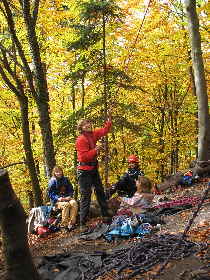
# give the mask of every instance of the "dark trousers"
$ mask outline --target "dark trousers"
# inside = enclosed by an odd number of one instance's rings
[[[108,210],[106,199],[104,191],[99,173],[97,169],[96,169],[88,171],[84,170],[78,170],[78,181],[80,188],[81,199],[80,202],[80,222],[81,224],[85,224],[89,213],[90,204],[91,200],[92,188],[93,186],[94,188],[97,200],[101,209],[101,212],[102,216],[108,216],[107,210]]]

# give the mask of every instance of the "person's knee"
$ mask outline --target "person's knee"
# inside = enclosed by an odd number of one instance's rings
[[[72,207],[77,208],[78,208],[78,204],[76,200],[71,200],[71,202],[70,202]]]
[[[64,203],[63,204],[63,209],[65,209],[71,207],[71,206],[70,202],[66,202]]]

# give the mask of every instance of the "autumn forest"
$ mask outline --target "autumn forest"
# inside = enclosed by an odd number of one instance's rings
[[[26,208],[41,204],[50,174],[55,164],[62,166],[74,185],[77,192],[75,140],[77,136],[76,123],[83,118],[91,119],[96,127],[101,127],[106,119],[108,110],[112,111],[113,125],[112,130],[108,137],[103,140],[104,149],[99,158],[101,175],[105,185],[114,183],[127,167],[126,159],[131,153],[139,156],[141,167],[147,176],[156,182],[161,182],[166,176],[188,168],[190,163],[198,157],[199,149],[199,115],[201,111],[196,94],[196,77],[193,68],[189,28],[184,2],[180,0],[131,0],[127,1],[115,0],[62,0],[22,0],[0,0],[0,7],[0,167],[8,168],[12,184],[18,196]],[[207,87],[210,79],[209,58],[209,16],[210,6],[207,0],[199,0],[196,7],[198,17],[205,77]],[[206,104],[208,110],[208,97]]]

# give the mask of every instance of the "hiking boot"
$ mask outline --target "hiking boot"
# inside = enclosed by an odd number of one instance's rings
[[[61,232],[66,232],[64,233],[70,232],[76,228],[76,226],[74,225],[70,225],[66,226],[61,226],[60,228]]]
[[[161,231],[161,226],[162,225],[158,224],[152,228],[153,233],[154,232]]]
[[[104,216],[103,218],[102,216],[102,221],[105,223],[111,223],[112,221],[112,217],[110,216]]]
[[[76,225],[75,224],[71,224],[67,226],[67,231],[69,232],[75,229],[76,227]]]
[[[64,233],[68,231],[68,227],[66,226],[61,226],[60,229],[60,231]]]

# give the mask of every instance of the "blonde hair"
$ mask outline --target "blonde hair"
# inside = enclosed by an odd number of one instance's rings
[[[83,119],[79,121],[77,125],[77,130],[81,133],[82,132],[82,128],[84,124],[88,122],[88,123],[92,123],[91,120],[87,119]]]
[[[52,176],[57,177],[55,175],[56,171],[61,171],[62,173],[62,175],[64,175],[63,170],[60,166],[55,166],[52,171]]]
[[[138,176],[138,179],[137,180],[140,186],[142,192],[146,193],[150,193],[152,189],[152,183],[149,178],[148,178],[144,176]]]

